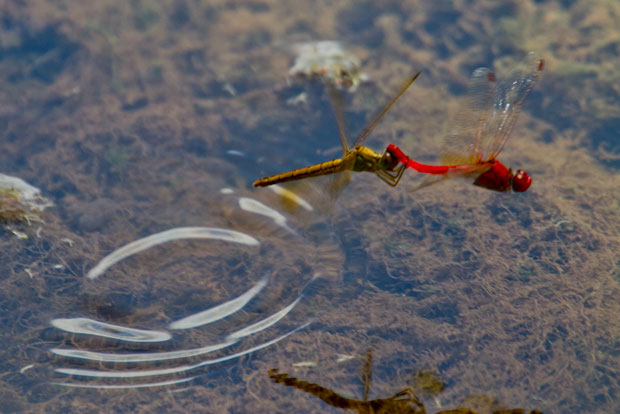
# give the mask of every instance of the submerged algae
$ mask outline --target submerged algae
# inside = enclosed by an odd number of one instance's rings
[[[37,188],[27,183],[22,179],[4,174],[0,174],[0,223],[41,221],[38,213],[53,205],[53,203],[41,195],[41,191]]]

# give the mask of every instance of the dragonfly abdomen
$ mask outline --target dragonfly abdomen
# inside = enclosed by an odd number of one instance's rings
[[[254,187],[264,187],[275,184],[306,178],[332,174],[343,170],[343,163],[342,159],[337,159],[310,166],[267,177],[256,180],[253,184]]]

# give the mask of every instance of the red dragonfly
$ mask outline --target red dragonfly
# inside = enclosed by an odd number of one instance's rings
[[[441,165],[433,165],[423,164],[411,159],[399,148],[391,143],[385,151],[390,153],[402,164],[421,173],[432,174],[415,189],[417,190],[453,176],[474,178],[474,185],[501,192],[509,191],[524,192],[531,186],[532,178],[524,171],[519,169],[515,172],[496,159],[505,145],[523,104],[526,98],[535,85],[544,67],[544,60],[538,58],[531,52],[527,58],[525,71],[517,70],[506,80],[498,84],[493,73],[489,69],[479,68],[474,71],[469,84],[469,100],[461,108],[457,116],[456,128],[446,137],[440,156]]]

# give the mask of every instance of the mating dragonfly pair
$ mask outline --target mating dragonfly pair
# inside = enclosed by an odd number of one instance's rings
[[[410,158],[396,145],[389,144],[382,155],[363,145],[364,141],[383,117],[418,77],[420,73],[415,74],[379,114],[358,136],[352,149],[348,146],[344,125],[344,104],[342,92],[331,85],[327,86],[338,125],[343,154],[341,158],[259,179],[253,183],[253,187],[263,187],[280,183],[348,171],[366,171],[376,173],[378,177],[391,186],[398,184],[407,168],[429,175],[415,190],[422,188],[452,177],[462,177],[474,180],[474,184],[491,190],[523,192],[530,187],[532,179],[524,170],[518,170],[514,173],[497,159],[508,139],[525,99],[535,85],[544,67],[544,61],[529,53],[524,70],[515,70],[508,79],[498,84],[493,73],[485,68],[477,68],[470,79],[468,100],[461,106],[455,127],[445,139],[440,156],[440,165],[422,164]]]

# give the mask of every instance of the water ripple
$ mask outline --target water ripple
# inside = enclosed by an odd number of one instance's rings
[[[258,245],[259,243],[256,239],[248,235],[233,230],[205,227],[185,227],[181,228],[176,228],[159,233],[154,234],[144,238],[136,240],[116,250],[102,259],[95,267],[88,272],[87,279],[94,279],[103,273],[110,267],[120,261],[130,256],[160,244],[181,239],[214,239],[250,245]]]
[[[300,327],[294,329],[276,338],[243,351],[222,357],[203,361],[194,364],[171,368],[149,370],[127,371],[107,371],[80,369],[64,368],[57,368],[55,371],[62,374],[78,376],[84,376],[94,378],[131,378],[166,375],[182,373],[202,367],[227,361],[237,358],[265,348],[279,342],[297,331],[306,327],[310,323],[306,323]]]
[[[224,342],[193,349],[165,352],[138,353],[124,354],[106,353],[73,349],[55,348],[50,351],[57,355],[72,358],[76,358],[102,362],[126,363],[147,362],[160,361],[193,357],[202,355],[222,349],[230,346],[238,341],[231,338],[231,340]]]
[[[157,342],[169,340],[171,336],[168,332],[154,331],[137,329],[98,321],[86,318],[59,318],[51,321],[51,325],[66,332],[92,335],[124,341],[135,342]]]
[[[234,299],[222,304],[189,316],[174,322],[169,325],[169,329],[188,329],[202,326],[227,317],[240,310],[267,285],[269,278],[270,277],[266,276],[244,294]]]
[[[124,273],[133,274],[131,266],[141,266],[139,273],[158,280],[157,288],[169,293],[178,293],[181,298],[189,297],[186,307],[182,298],[171,302],[166,294],[158,304],[157,293],[153,298],[156,318],[152,322],[126,318],[120,324],[93,318],[65,316],[51,320],[51,325],[64,333],[79,334],[48,350],[56,357],[52,371],[63,378],[51,380],[53,384],[76,388],[115,389],[168,387],[189,382],[207,374],[202,372],[186,376],[190,371],[227,362],[272,346],[309,325],[313,314],[298,307],[308,296],[309,287],[323,272],[317,269],[324,263],[308,257],[310,245],[303,231],[317,232],[319,221],[307,215],[294,230],[285,215],[265,201],[238,195],[231,189],[220,190],[222,198],[223,215],[237,230],[220,227],[180,227],[153,234],[126,244],[101,259],[86,275],[87,280],[97,279],[96,285],[86,285],[86,289],[113,290],[121,283],[128,283],[123,278]],[[96,279],[120,261],[159,245],[187,239],[213,240],[232,244],[230,248],[220,244],[208,250],[190,245],[158,251],[142,261],[133,259],[125,264],[122,271],[115,269],[115,278]],[[313,208],[301,199],[304,215],[312,214]],[[184,264],[188,257],[193,268],[176,267]],[[172,376],[151,381],[149,377]],[[179,278],[189,271],[193,277]],[[149,324],[154,324],[156,329],[144,329]],[[190,285],[178,285],[181,280]],[[314,254],[322,254],[323,250],[317,250]],[[208,305],[200,308],[201,301]]]

